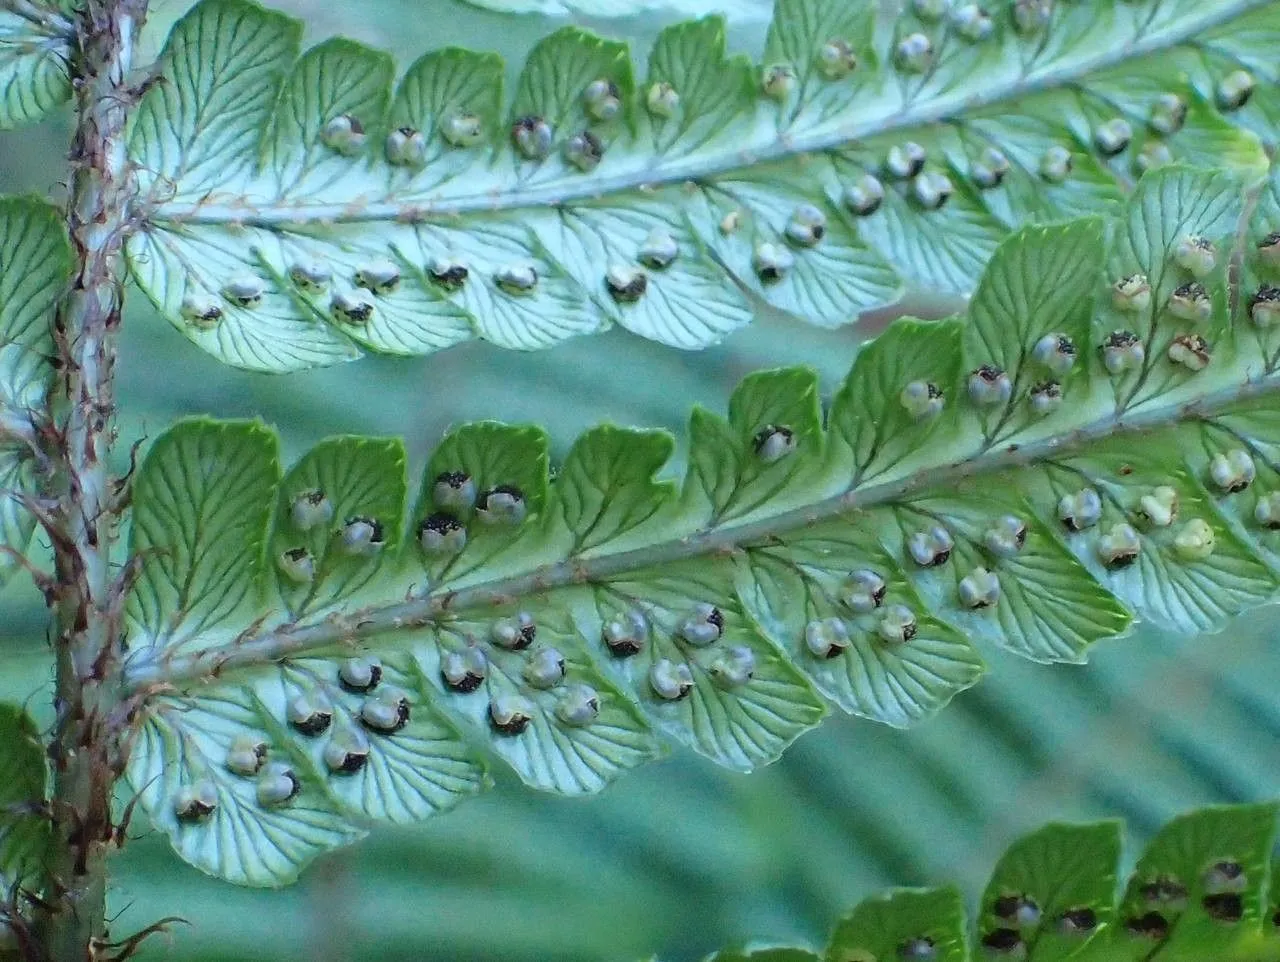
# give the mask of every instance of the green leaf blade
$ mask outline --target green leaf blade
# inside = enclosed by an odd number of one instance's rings
[[[35,15],[12,9],[0,10],[0,91],[0,128],[11,128],[40,120],[71,98],[72,88],[66,65],[72,57],[74,26],[70,19],[52,5],[35,4]]]
[[[129,246],[133,274],[162,312],[192,340],[232,365],[279,372],[335,363],[367,351],[420,355],[475,337],[527,351],[617,325],[662,343],[693,350],[717,342],[749,321],[754,297],[819,325],[836,326],[900,297],[908,284],[966,295],[1000,242],[1014,227],[1116,208],[1142,173],[1173,162],[1214,163],[1252,184],[1263,175],[1277,120],[1258,108],[1274,96],[1275,78],[1259,71],[1256,95],[1237,103],[1219,89],[1251,56],[1245,31],[1266,36],[1276,13],[1260,0],[1166,10],[1152,0],[1125,9],[1097,0],[1018,30],[1003,12],[979,28],[924,21],[908,11],[876,30],[868,11],[834,0],[779,2],[762,66],[725,54],[723,22],[711,18],[667,28],[652,51],[647,78],[639,82],[625,45],[567,27],[534,46],[508,103],[502,99],[498,58],[454,49],[426,54],[393,92],[386,56],[345,41],[329,41],[298,57],[297,24],[237,0],[205,0],[176,26],[165,55],[166,81],[147,97],[135,126],[132,151],[159,202]],[[1207,31],[1228,38],[1203,68],[1196,44]],[[898,47],[920,46],[915,60]]]

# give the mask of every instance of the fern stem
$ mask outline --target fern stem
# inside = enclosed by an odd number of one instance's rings
[[[665,161],[660,155],[644,168],[623,169],[608,176],[571,178],[523,190],[496,192],[489,186],[475,193],[438,200],[348,201],[326,204],[256,202],[247,198],[227,204],[212,196],[195,201],[159,202],[150,207],[148,219],[194,224],[252,226],[271,228],[323,224],[397,221],[410,223],[431,218],[531,207],[551,207],[636,189],[700,181],[731,169],[841,148],[859,140],[957,118],[1005,101],[1061,87],[1139,56],[1158,52],[1196,39],[1212,29],[1274,0],[1231,0],[1205,4],[1199,15],[1180,18],[1174,27],[1145,31],[1136,42],[1030,76],[1018,75],[977,95],[948,95],[933,97],[919,107],[884,98],[872,99],[846,123],[821,125],[800,133],[780,135],[772,121],[758,125],[752,136],[736,139],[732,147],[716,151],[699,151],[690,156]]]
[[[355,639],[422,628],[444,614],[511,603],[511,599],[554,588],[601,581],[629,572],[732,550],[817,523],[899,500],[918,490],[945,490],[968,478],[1069,456],[1104,438],[1162,429],[1185,421],[1207,418],[1246,399],[1280,392],[1280,374],[1251,379],[1188,401],[1114,413],[1068,433],[1028,443],[990,447],[948,464],[879,483],[853,487],[819,501],[747,523],[714,527],[680,538],[641,548],[549,564],[516,576],[491,580],[460,589],[430,592],[419,598],[332,615],[323,622],[300,626],[288,625],[241,637],[222,645],[157,657],[159,649],[140,648],[123,668],[125,690],[132,693],[157,686],[220,676],[226,672],[277,661]]]
[[[49,524],[56,564],[56,729],[50,751],[54,768],[52,811],[56,833],[48,874],[48,908],[39,922],[43,955],[54,962],[80,962],[99,957],[106,938],[105,911],[106,857],[116,837],[111,812],[112,786],[123,768],[116,715],[120,697],[121,593],[109,563],[119,517],[108,464],[114,435],[114,370],[124,282],[123,241],[130,226],[135,188],[125,142],[128,108],[137,98],[129,83],[136,39],[146,12],[146,0],[88,0],[77,14],[77,42],[71,67],[77,94],[76,125],[70,155],[72,179],[66,222],[76,261],[72,283],[58,306],[54,332],[60,362],[56,396],[56,507]]]

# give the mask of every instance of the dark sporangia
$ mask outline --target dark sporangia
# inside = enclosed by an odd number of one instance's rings
[[[1114,118],[1098,126],[1094,133],[1094,143],[1098,150],[1105,156],[1114,156],[1127,148],[1132,139],[1133,133],[1131,125],[1122,118]]]
[[[968,392],[972,401],[979,406],[992,406],[1006,404],[1012,395],[1012,382],[1008,374],[999,367],[984,364],[970,373],[968,380]]]
[[[477,495],[476,484],[470,475],[462,471],[446,471],[436,476],[432,489],[432,498],[435,506],[448,512],[465,513],[475,506]]]
[[[983,544],[993,554],[1003,557],[1013,557],[1025,546],[1028,530],[1025,521],[1013,514],[999,516],[983,533]]]
[[[1250,317],[1254,324],[1261,328],[1269,328],[1280,325],[1280,288],[1272,286],[1262,286],[1256,291],[1250,302]]]
[[[181,314],[194,326],[205,329],[212,329],[223,316],[223,310],[220,304],[210,295],[195,292],[187,295],[184,299],[181,306]]]
[[[182,786],[174,797],[174,815],[181,822],[192,823],[206,820],[217,808],[217,792],[215,786],[209,781],[203,779],[192,785]]]
[[[330,304],[332,312],[336,320],[353,325],[361,325],[366,323],[372,318],[375,308],[371,294],[363,289],[356,289],[351,291],[338,291],[334,293]]]
[[[1234,448],[1225,452],[1219,452],[1211,458],[1209,466],[1209,476],[1215,487],[1226,493],[1232,494],[1244,491],[1253,483],[1257,475],[1256,464],[1249,452],[1241,448]]]
[[[377,553],[386,543],[382,523],[377,519],[365,516],[356,516],[347,519],[341,533],[342,546],[346,553],[356,555],[365,555]]]
[[[1040,909],[1037,903],[1026,895],[1006,894],[996,898],[992,904],[992,911],[995,916],[1003,920],[1013,923],[1017,926],[1028,926],[1038,924],[1040,917]]]
[[[903,643],[912,640],[916,635],[918,628],[918,623],[914,613],[911,609],[904,605],[894,604],[884,608],[877,624],[877,633],[882,640],[891,644]]]
[[[310,551],[304,547],[294,547],[284,551],[277,557],[277,566],[280,571],[289,581],[299,585],[309,583],[314,579],[315,571],[315,561]]]
[[[859,613],[867,613],[881,606],[887,593],[887,583],[879,573],[868,569],[860,569],[850,573],[845,579],[841,589],[840,600],[853,611]]]
[[[385,154],[387,160],[391,165],[417,168],[425,164],[427,157],[427,143],[421,133],[412,127],[404,126],[392,130],[388,135],[385,144]]]
[[[845,188],[843,199],[846,208],[855,215],[862,217],[869,216],[879,210],[884,198],[884,187],[877,178],[869,174],[864,174]]]
[[[565,679],[567,667],[565,658],[559,650],[552,648],[543,648],[530,655],[523,668],[523,678],[530,687],[541,690],[553,688],[559,685]]]
[[[989,932],[982,937],[982,945],[987,949],[999,954],[1011,953],[1023,945],[1019,931],[1008,928],[998,928]]]
[[[1206,894],[1202,899],[1202,906],[1208,915],[1218,921],[1234,923],[1242,920],[1244,912],[1243,896],[1238,892],[1221,892]]]
[[[310,530],[327,524],[333,519],[334,507],[323,490],[311,489],[299,493],[293,498],[290,514],[293,524],[301,530]]]
[[[941,412],[945,404],[945,393],[934,383],[921,380],[915,380],[908,383],[900,393],[899,398],[901,405],[911,418],[916,421],[927,421]]]
[[[653,228],[637,251],[637,259],[641,264],[654,270],[665,270],[675,261],[679,254],[679,245],[676,239],[667,231],[661,228]]]
[[[660,698],[667,701],[678,701],[689,695],[694,685],[692,674],[687,664],[674,662],[668,659],[659,659],[651,666],[648,677],[651,689]]]
[[[1212,316],[1213,304],[1205,287],[1200,282],[1191,282],[1177,287],[1170,296],[1167,303],[1167,310],[1176,318],[1196,324],[1206,323]]]
[[[633,303],[639,301],[648,288],[648,276],[639,268],[629,265],[613,265],[607,271],[605,276],[606,286],[612,298],[619,303]]]
[[[326,767],[335,774],[354,774],[363,769],[368,760],[370,749],[367,738],[356,729],[336,733],[325,747],[323,754]]]
[[[468,694],[477,690],[485,679],[487,663],[483,651],[473,646],[461,651],[449,651],[442,654],[440,672],[442,680],[446,687],[457,693]]]
[[[1270,492],[1259,496],[1254,508],[1254,517],[1258,524],[1269,530],[1280,530],[1280,492]]]
[[[616,118],[621,111],[621,94],[616,84],[609,79],[598,79],[588,84],[583,93],[583,105],[586,112],[591,118],[602,123],[606,123]]]
[[[757,275],[761,281],[770,284],[780,282],[795,264],[794,255],[785,247],[769,242],[761,242],[756,245],[753,256],[753,266]]]
[[[937,567],[947,563],[954,547],[954,541],[949,531],[943,525],[935,524],[926,529],[914,532],[908,536],[906,543],[907,552],[917,565],[924,567]]]
[[[752,447],[757,457],[765,463],[772,463],[781,459],[794,451],[796,446],[796,440],[793,430],[787,426],[769,424],[760,429],[752,438]]]
[[[574,684],[566,687],[557,700],[555,707],[556,717],[564,724],[570,727],[583,727],[598,719],[601,710],[599,695],[592,687],[581,684]]]
[[[801,204],[794,210],[785,227],[784,235],[788,241],[796,247],[809,248],[816,246],[826,235],[827,225],[826,215],[818,208],[811,204]]]
[[[361,121],[353,115],[345,114],[330,119],[320,133],[320,139],[325,145],[339,153],[352,157],[363,148],[366,138],[364,127]]]
[[[1186,886],[1176,879],[1166,876],[1161,876],[1142,885],[1139,890],[1142,897],[1146,902],[1167,905],[1176,905],[1184,901],[1187,897],[1188,892]]]
[[[340,686],[351,693],[365,694],[377,687],[382,678],[383,671],[381,665],[376,661],[365,658],[354,657],[346,659],[340,666],[338,674]]]
[[[227,282],[222,289],[223,296],[232,303],[245,308],[254,307],[260,302],[265,291],[265,284],[263,280],[255,275],[242,275]]]
[[[1072,369],[1077,358],[1077,348],[1072,338],[1063,334],[1052,333],[1044,336],[1038,340],[1032,351],[1033,359],[1048,369],[1052,374],[1062,376]]]
[[[1258,243],[1257,249],[1260,260],[1265,264],[1274,267],[1280,266],[1280,230],[1269,234]]]
[[[680,625],[679,634],[684,640],[697,647],[704,647],[716,641],[721,637],[724,627],[724,618],[722,613],[716,606],[706,603],[698,603]]]
[[[283,763],[271,763],[259,774],[256,786],[256,796],[259,804],[268,807],[282,805],[297,797],[301,791],[301,782],[292,769]]]
[[[449,512],[436,512],[422,521],[418,529],[418,541],[424,552],[430,555],[443,554],[455,554],[465,546],[467,538],[465,525]]]
[[[393,262],[384,259],[380,259],[357,268],[352,280],[357,287],[367,290],[376,295],[381,295],[391,293],[398,287],[401,277],[400,268]]]
[[[314,698],[305,694],[301,694],[292,699],[287,706],[287,720],[293,729],[306,736],[316,736],[328,729],[332,720],[332,711],[328,704],[318,698]]]
[[[604,145],[594,133],[585,130],[573,135],[565,144],[563,153],[566,161],[574,167],[583,172],[589,172],[595,169],[603,158],[604,150]]]
[[[602,640],[612,655],[618,658],[632,657],[642,651],[648,639],[648,620],[640,610],[633,609],[605,623],[602,630]]]
[[[1102,505],[1100,494],[1092,488],[1084,488],[1072,494],[1062,495],[1057,507],[1057,516],[1067,530],[1073,532],[1080,532],[1096,524],[1101,519]]]
[[[496,524],[501,523],[517,525],[523,521],[527,513],[527,505],[523,492],[517,486],[504,484],[489,489],[479,495],[476,504],[477,515],[483,522]]]
[[[1059,929],[1066,934],[1087,934],[1092,932],[1096,929],[1098,922],[1096,913],[1093,909],[1084,907],[1065,910],[1059,918]]]
[[[1185,121],[1188,109],[1186,101],[1179,95],[1171,93],[1165,93],[1157,97],[1150,110],[1148,124],[1157,134],[1170,135],[1181,129]]]
[[[318,261],[308,258],[296,260],[289,268],[289,276],[294,285],[303,291],[310,293],[318,293],[326,288],[331,279],[332,273],[328,266]]]
[[[491,727],[500,734],[508,736],[516,736],[525,731],[532,719],[532,708],[525,699],[517,695],[500,695],[490,702],[488,713]]]
[[[1110,333],[1104,340],[1100,348],[1103,358],[1104,365],[1110,374],[1117,375],[1140,368],[1145,358],[1145,347],[1137,335],[1127,330],[1117,330]]]
[[[1132,917],[1126,920],[1125,925],[1126,930],[1134,935],[1162,942],[1167,936],[1169,931],[1169,922],[1160,912],[1151,911],[1139,916]]]
[[[837,618],[811,620],[805,627],[805,645],[815,657],[822,659],[834,659],[847,651],[852,642],[847,628],[843,621]]]
[[[909,141],[891,147],[886,155],[885,166],[885,171],[892,177],[899,180],[907,180],[914,177],[922,171],[927,159],[925,148],[916,142]]]
[[[251,776],[258,773],[267,760],[269,750],[266,743],[253,736],[243,735],[237,737],[228,749],[225,764],[228,769],[238,775]]]
[[[441,287],[451,291],[459,290],[465,283],[469,275],[469,270],[464,264],[443,258],[439,258],[432,261],[428,266],[427,271],[432,281]]]
[[[493,623],[490,630],[490,637],[493,642],[502,648],[513,651],[520,651],[528,648],[535,640],[537,633],[537,627],[532,615],[526,612],[521,612],[514,616],[501,618]]]
[[[1192,371],[1200,371],[1207,367],[1211,359],[1211,348],[1206,339],[1197,334],[1181,334],[1175,337],[1168,350],[1168,356],[1170,360],[1187,368]]]
[[[1100,560],[1110,569],[1126,568],[1136,560],[1141,550],[1141,540],[1132,526],[1126,523],[1117,523],[1112,526],[1109,531],[1099,537],[1097,551]]]
[[[366,728],[384,734],[390,734],[401,730],[409,722],[411,711],[407,698],[401,693],[384,689],[373,696],[365,700],[360,709],[360,721]]]
[[[525,158],[531,160],[539,160],[548,156],[551,150],[555,134],[544,119],[534,116],[526,116],[516,121],[512,128],[512,141],[517,151]]]
[[[1061,384],[1054,380],[1046,380],[1033,385],[1028,395],[1028,399],[1033,413],[1038,417],[1045,417],[1057,410],[1061,406],[1064,396]]]
[[[1256,82],[1251,74],[1244,70],[1237,70],[1230,73],[1219,82],[1216,88],[1215,97],[1218,106],[1225,111],[1234,111],[1244,106],[1251,98],[1256,86]]]
[[[1227,859],[1214,863],[1206,872],[1203,879],[1203,884],[1206,892],[1240,891],[1247,887],[1247,881],[1243,867],[1238,861]]]

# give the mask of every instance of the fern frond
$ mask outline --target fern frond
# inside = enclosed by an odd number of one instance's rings
[[[72,273],[71,250],[59,212],[53,205],[31,198],[0,197],[0,334],[0,583],[5,580],[28,548],[36,522],[23,501],[37,492],[37,419],[41,417],[53,372],[50,360],[53,352],[52,317],[54,308]]]
[[[9,128],[38,120],[71,98],[71,85],[66,67],[73,54],[75,31],[70,16],[73,0],[4,0],[0,5],[0,128]]]
[[[500,58],[454,48],[427,53],[391,88],[396,69],[387,54],[335,39],[299,54],[300,24],[243,0],[204,0],[174,28],[164,54],[164,77],[140,107],[131,144],[151,206],[129,249],[134,276],[164,314],[196,343],[232,365],[275,372],[328,364],[371,351],[421,355],[476,336],[513,349],[539,348],[616,323],[642,336],[682,348],[705,347],[750,321],[755,298],[821,325],[836,326],[900,297],[904,284],[966,294],[1003,235],[1026,223],[1109,212],[1141,173],[1176,159],[1259,178],[1268,166],[1261,144],[1276,142],[1277,74],[1265,42],[1280,22],[1280,8],[1263,0],[1173,4],[1161,1],[1013,4],[988,14],[972,3],[935,17],[927,3],[886,21],[870,0],[779,0],[761,66],[726,52],[723,22],[709,17],[662,31],[641,82],[625,45],[566,28],[534,47],[509,102],[503,95]]]
[[[1275,804],[1209,807],[1175,818],[1148,844],[1117,901],[1121,841],[1119,823],[1051,824],[1015,842],[1000,860],[981,900],[974,930],[970,928],[960,892],[953,887],[934,889],[897,889],[861,902],[838,923],[825,950],[783,947],[751,948],[716,953],[707,962],[868,962],[874,960],[956,962],[979,957],[1037,962],[1053,960],[1177,959],[1272,960],[1280,957],[1280,916],[1276,915],[1270,864],[1277,808]]]
[[[964,319],[899,322],[863,349],[824,417],[815,375],[801,368],[759,372],[737,388],[726,419],[695,409],[683,485],[659,476],[674,447],[667,434],[603,426],[580,436],[549,480],[549,441],[539,428],[483,422],[454,429],[434,451],[410,510],[403,446],[397,441],[338,437],[317,447],[281,477],[274,434],[256,423],[185,421],[156,442],[137,476],[131,554],[144,562],[132,600],[128,686],[144,700],[130,777],[184,856],[206,870],[252,884],[279,883],[365,821],[420,819],[484,787],[483,754],[496,753],[533,787],[569,794],[592,792],[660,750],[656,731],[736,770],[768,763],[824,713],[817,691],[846,711],[898,726],[932,714],[980,676],[987,644],[1042,662],[1081,662],[1094,641],[1123,634],[1135,616],[1175,631],[1203,633],[1276,596],[1280,510],[1280,427],[1273,417],[1276,377],[1274,191],[1243,219],[1244,190],[1232,176],[1172,167],[1145,177],[1120,217],[1022,229],[997,250]],[[181,807],[195,784],[218,801],[211,817]],[[231,823],[262,826],[257,835],[218,828]]]

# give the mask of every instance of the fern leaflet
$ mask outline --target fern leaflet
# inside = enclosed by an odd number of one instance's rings
[[[388,55],[339,39],[299,54],[300,24],[242,0],[204,0],[173,29],[164,54],[164,80],[143,101],[133,129],[132,148],[150,204],[129,249],[134,276],[167,317],[200,346],[233,365],[276,372],[333,363],[369,350],[413,356],[476,337],[510,348],[534,349],[614,324],[678,348],[702,348],[746,324],[760,300],[824,326],[846,324],[867,308],[896,301],[906,284],[966,294],[1003,235],[1022,224],[1107,212],[1119,204],[1140,173],[1177,160],[1232,170],[1252,181],[1265,173],[1280,88],[1266,45],[1280,12],[1264,0],[1197,3],[1162,0],[1016,4],[989,15],[970,3],[943,17],[921,4],[893,20],[878,20],[870,0],[779,0],[760,67],[725,50],[723,22],[712,17],[667,28],[652,49],[642,83],[625,46],[570,28],[549,36],[532,50],[509,102],[502,95],[503,65],[497,57],[453,48],[430,52],[408,68],[392,93],[394,65]]]
[[[660,750],[660,734],[737,770],[768,763],[824,713],[824,703],[899,726],[935,713],[985,670],[980,648],[1002,648],[1041,662],[1082,662],[1093,642],[1123,634],[1136,616],[1176,631],[1203,633],[1276,596],[1280,489],[1272,395],[1276,386],[1275,189],[1251,205],[1233,177],[1173,166],[1145,177],[1121,217],[1026,228],[1001,244],[962,319],[899,322],[864,348],[824,416],[815,375],[799,368],[757,373],[734,392],[727,419],[695,409],[683,484],[661,477],[674,443],[665,433],[604,426],[579,437],[549,481],[549,442],[539,428],[484,422],[456,428],[435,449],[410,508],[404,450],[398,441],[344,437],[323,443],[281,476],[273,433],[257,423],[183,422],[156,442],[138,474],[131,552],[143,562],[132,602],[128,685],[144,702],[130,777],[185,858],[243,883],[278,883],[367,820],[410,821],[447,807],[485,785],[484,754],[497,754],[531,786],[567,794],[591,793]],[[185,807],[195,784],[218,801],[209,819]],[[225,825],[262,825],[254,836]]]

